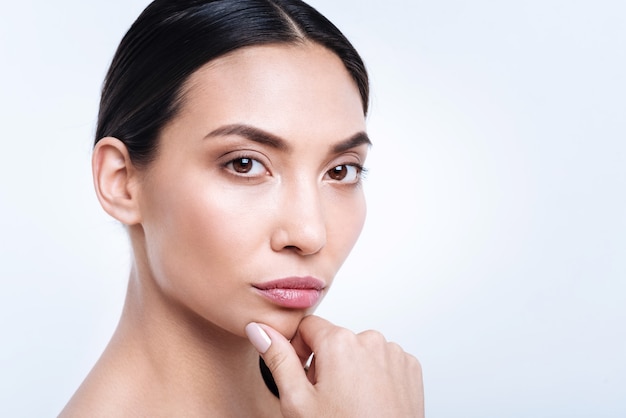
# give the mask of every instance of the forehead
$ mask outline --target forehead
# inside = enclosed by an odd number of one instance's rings
[[[311,43],[293,45],[268,45],[243,48],[212,61],[195,72],[188,80],[183,91],[183,100],[180,117],[194,120],[207,125],[206,130],[220,124],[247,123],[288,138],[295,134],[302,135],[304,130],[311,136],[336,136],[342,138],[365,129],[365,121],[361,99],[358,89],[340,58],[322,46]]]

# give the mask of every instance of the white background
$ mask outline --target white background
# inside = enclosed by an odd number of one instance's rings
[[[355,331],[377,328],[421,360],[425,374],[427,417],[625,417],[626,411],[626,5],[623,1],[486,1],[344,1],[311,1],[349,36],[368,64],[374,86],[369,130],[374,142],[366,186],[370,214],[363,235],[318,313]],[[100,85],[117,43],[148,1],[1,0],[0,32],[0,417],[43,417],[57,414],[95,362],[115,327],[123,303],[128,268],[128,246],[123,229],[101,211],[91,187],[90,152]]]

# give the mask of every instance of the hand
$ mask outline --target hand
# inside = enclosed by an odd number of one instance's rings
[[[355,334],[346,329],[338,327],[319,317],[307,316],[301,322],[294,338],[290,341],[268,325],[252,323],[246,327],[247,335],[260,353],[272,373],[280,393],[281,411],[286,418],[354,417],[397,418],[411,417],[424,418],[423,389],[421,367],[417,359],[403,351],[399,345],[387,342],[379,332],[371,331]],[[313,351],[315,360],[308,372],[303,369],[303,365]]]

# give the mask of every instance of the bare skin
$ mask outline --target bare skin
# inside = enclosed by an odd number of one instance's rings
[[[309,277],[323,284],[322,297],[359,236],[365,217],[365,203],[360,182],[360,168],[365,160],[369,146],[359,92],[338,57],[316,44],[243,48],[203,66],[187,81],[182,109],[160,135],[157,159],[141,170],[133,165],[121,140],[104,137],[95,148],[93,158],[94,185],[101,204],[108,213],[128,227],[134,258],[124,310],[115,334],[96,365],[60,416],[131,416],[310,417],[423,416],[421,373],[417,360],[373,331],[357,335],[311,315],[319,301],[308,306],[284,307],[258,293],[259,284],[286,277]],[[280,401],[269,392],[258,370],[259,351],[273,371],[281,393]],[[251,322],[261,323],[272,344],[257,351],[244,331]],[[316,354],[314,368],[305,375],[301,362],[313,350]]]

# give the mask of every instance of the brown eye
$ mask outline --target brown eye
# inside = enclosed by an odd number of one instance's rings
[[[338,165],[327,171],[326,175],[330,180],[346,184],[356,184],[360,182],[362,173],[364,169],[361,166],[349,164],[345,164],[341,165]]]
[[[253,161],[251,159],[247,158],[240,158],[232,162],[233,170],[239,173],[243,174],[247,173],[251,170],[253,165]]]
[[[258,177],[268,173],[268,171],[262,163],[255,159],[247,157],[240,157],[232,160],[225,165],[226,169],[227,169],[240,176],[249,177]]]
[[[329,177],[333,180],[340,181],[344,179],[348,173],[348,169],[346,165],[341,165],[336,167],[335,167],[328,171],[328,173]]]

